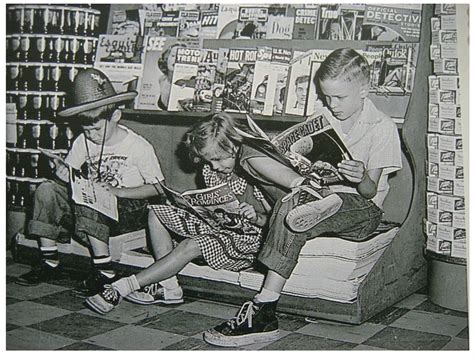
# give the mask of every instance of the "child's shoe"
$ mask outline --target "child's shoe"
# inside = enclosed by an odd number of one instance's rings
[[[122,298],[117,290],[111,285],[105,285],[103,290],[99,293],[93,296],[87,297],[85,301],[86,305],[92,310],[98,313],[103,315],[111,311],[120,303]]]
[[[123,298],[131,302],[144,305],[161,304],[169,305],[174,304],[181,304],[184,302],[183,297],[183,292],[181,287],[176,288],[171,290],[164,288],[157,283],[153,283],[146,286],[137,291],[131,293]]]
[[[321,199],[303,203],[298,205],[288,212],[285,220],[289,228],[293,231],[298,233],[308,231],[322,221],[330,217],[336,213],[342,205],[343,201],[337,194],[331,194]]]
[[[78,297],[85,297],[92,296],[101,292],[105,285],[111,284],[120,278],[120,276],[116,275],[113,277],[108,277],[99,271],[97,270],[90,275],[82,281],[79,287],[72,291],[73,294]]]
[[[225,322],[215,327],[204,332],[203,337],[206,342],[214,345],[226,347],[234,347],[276,340],[279,336],[278,321],[276,317],[275,312],[277,301],[266,303],[258,303],[250,301],[243,304],[236,317]]]
[[[63,277],[63,273],[62,269],[60,265],[54,267],[43,261],[39,265],[34,267],[28,272],[16,278],[15,282],[20,285],[27,286],[32,286],[51,281],[60,279]]]

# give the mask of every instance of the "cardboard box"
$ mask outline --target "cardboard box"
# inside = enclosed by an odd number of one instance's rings
[[[435,74],[450,74],[457,75],[458,73],[458,63],[457,59],[445,58],[441,58],[439,59],[434,59],[433,62],[433,70]]]
[[[428,161],[434,163],[450,165],[455,165],[455,161],[456,153],[458,151],[452,151],[436,149],[428,149]]]
[[[441,44],[439,45],[440,49],[440,58],[455,59],[459,58],[458,57],[458,51],[457,44]]]
[[[428,161],[426,163],[426,173],[428,177],[434,177],[439,178],[439,164]]]
[[[439,89],[444,90],[457,90],[460,88],[459,83],[459,76],[458,76],[441,75],[436,77],[438,81],[439,87]]]
[[[430,60],[434,61],[435,60],[440,60],[441,58],[441,45],[437,44],[439,45],[430,45],[429,50],[430,48]]]
[[[437,224],[431,222],[427,220],[425,220],[424,229],[425,234],[429,237],[427,238],[436,238],[437,236]]]
[[[464,178],[464,167],[462,166],[457,166],[440,164],[436,167],[437,169],[437,177],[442,178],[440,179],[455,180],[463,180]]]
[[[454,192],[454,180],[449,180],[432,177],[427,177],[427,190],[431,192],[435,192],[435,193],[452,195]]]
[[[430,18],[431,28],[431,32],[438,31],[441,29],[442,29],[441,24],[441,18],[439,17],[432,17]]]
[[[447,211],[443,211],[439,209],[431,208],[427,207],[427,220],[438,225],[447,225],[452,226],[453,222],[453,217],[454,213],[452,212]]]
[[[427,148],[430,149],[437,149],[439,148],[438,141],[438,134],[434,133],[428,133],[427,136]]]
[[[431,43],[436,45],[439,44],[456,44],[457,42],[457,32],[454,28],[454,30],[447,30],[442,29],[438,30],[432,31],[431,36],[432,40]]]
[[[437,195],[437,201],[436,199],[437,205],[436,209],[437,208],[444,211],[457,212],[463,212],[465,209],[465,202],[464,197],[453,196],[443,195]]]
[[[449,150],[456,151],[461,150],[463,149],[462,140],[462,136],[456,135],[438,135],[437,144],[438,142],[438,148],[441,150]]]
[[[430,208],[434,209],[438,209],[438,194],[436,193],[431,192],[427,192],[427,207]]]
[[[440,20],[440,29],[445,30],[457,30],[456,19],[456,15],[454,14],[450,14],[448,15],[444,15],[439,18]]]
[[[456,120],[454,119],[449,119],[433,117],[429,117],[428,122],[428,131],[433,133],[448,134],[454,134],[456,129]]]
[[[429,103],[428,111],[430,119],[431,118],[439,118],[439,108],[438,104],[433,104]]]
[[[441,225],[437,227],[437,233],[436,237],[440,239],[451,241],[455,241],[466,240],[466,230],[461,228],[457,228],[451,227],[445,225]]]
[[[440,103],[438,106],[438,117],[443,118],[456,119],[460,119],[461,117],[461,110],[460,105],[453,104],[447,103]]]
[[[451,255],[452,245],[452,241],[444,240],[436,238],[431,238],[427,240],[427,249],[436,253],[446,255]]]
[[[455,212],[457,213],[452,213],[452,227],[457,228],[465,229],[466,228],[465,219],[465,213],[463,212]],[[443,216],[444,220],[445,220],[448,218],[445,216]]]

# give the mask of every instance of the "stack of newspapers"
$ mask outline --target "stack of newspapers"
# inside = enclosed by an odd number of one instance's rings
[[[283,294],[307,298],[319,298],[344,303],[352,303],[357,299],[358,289],[398,232],[399,227],[394,227],[376,235],[368,240],[361,242],[355,242],[333,237],[318,237],[307,242],[301,251],[298,263],[283,290]],[[252,290],[260,290],[264,279],[264,275],[252,269],[236,272],[221,270],[214,270],[207,266],[190,263],[180,272],[180,275],[228,283]],[[131,251],[123,251],[120,262],[142,267],[150,265],[153,261],[150,255],[133,250]]]

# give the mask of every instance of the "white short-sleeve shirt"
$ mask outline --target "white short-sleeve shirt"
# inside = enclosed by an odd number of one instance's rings
[[[164,178],[159,162],[152,145],[145,139],[125,126],[119,125],[120,128],[126,130],[127,134],[124,140],[113,145],[104,145],[100,170],[101,181],[108,183],[115,187],[137,187],[146,184],[151,184],[164,180]],[[65,160],[73,168],[80,169],[83,164],[87,162],[89,178],[98,181],[98,176],[97,167],[98,167],[101,149],[101,145],[95,144],[85,138],[84,134],[80,134],[74,142]]]
[[[379,182],[376,196],[372,200],[375,204],[381,208],[384,200],[387,195],[389,190],[388,175],[402,168],[402,161],[400,141],[396,125],[391,118],[377,109],[370,99],[365,99],[364,106],[358,121],[353,126],[346,135],[342,133],[340,122],[330,114],[328,119],[345,144],[354,159],[363,162],[367,170],[382,168],[382,173]],[[335,185],[330,188],[338,192],[346,192],[357,193],[356,189],[352,187],[341,185]]]

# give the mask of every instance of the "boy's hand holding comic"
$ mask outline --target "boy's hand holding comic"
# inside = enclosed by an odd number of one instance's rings
[[[366,174],[366,170],[363,162],[354,160],[342,160],[338,165],[338,170],[345,178],[351,182],[356,183],[360,183],[364,178]]]

